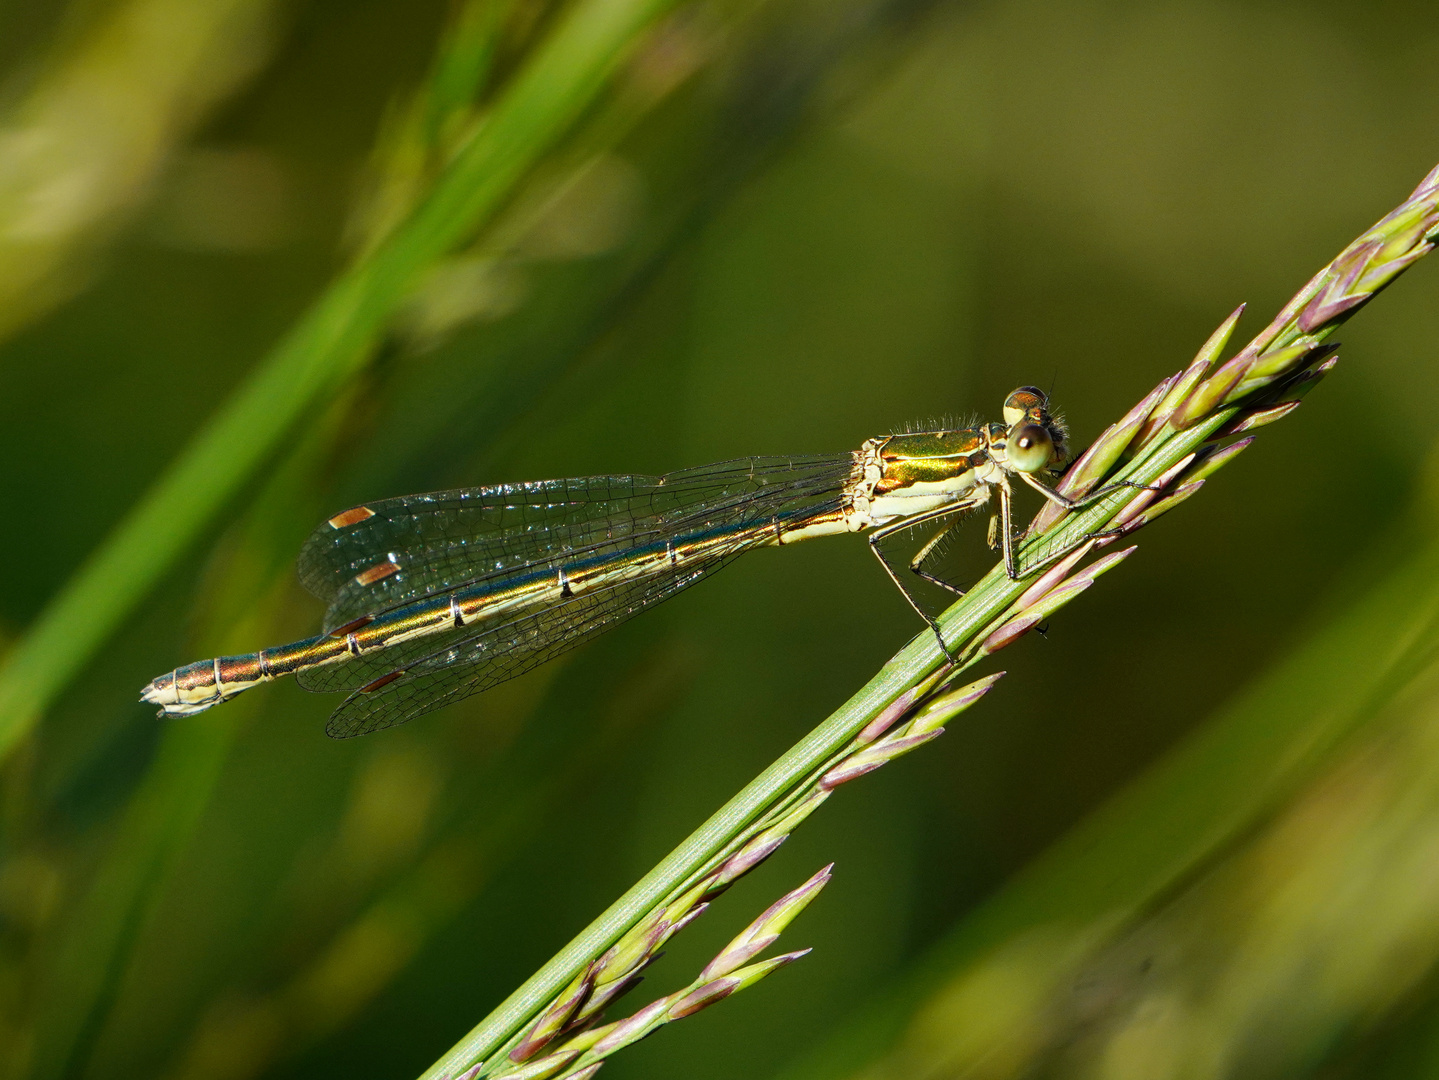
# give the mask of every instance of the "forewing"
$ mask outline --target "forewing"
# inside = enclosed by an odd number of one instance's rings
[[[329,603],[323,627],[327,632],[366,615],[376,615],[413,601],[526,568],[554,567],[571,558],[615,553],[675,532],[732,524],[782,506],[798,506],[834,493],[850,478],[854,458],[847,454],[802,458],[745,458],[659,476],[627,475],[580,478],[456,490],[376,501],[338,515],[316,529],[300,552],[299,573],[306,587]]]
[[[706,562],[677,567],[650,578],[626,582],[466,634],[461,630],[441,647],[416,660],[377,689],[367,693],[356,689],[332,714],[325,730],[334,738],[348,738],[395,726],[483,691],[533,669],[707,577],[746,547],[738,541],[732,549],[717,553]]]

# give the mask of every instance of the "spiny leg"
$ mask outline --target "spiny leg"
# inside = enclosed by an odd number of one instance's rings
[[[1006,476],[999,484],[999,521],[1002,556],[1007,575],[1011,580],[1018,581],[1020,576],[1013,546],[1012,507],[1012,495]]]
[[[925,522],[948,516],[970,508],[971,502],[944,507],[878,528],[868,538],[871,549],[893,582],[911,606],[930,627],[947,658],[953,663],[958,661],[956,655],[952,653],[944,640],[937,621],[922,608],[889,561],[880,545],[881,541],[895,533]]]
[[[990,550],[996,552],[1000,549],[1000,545],[998,533],[999,527],[999,516],[997,510],[990,515],[988,525],[986,541]]]
[[[1080,509],[1122,489],[1135,489],[1147,491],[1161,491],[1163,487],[1126,481],[1118,481],[1086,495],[1075,501],[1047,487],[1028,474],[1020,473],[1021,477],[1032,487],[1039,491],[1052,501],[1068,510]],[[1048,568],[1090,542],[1123,535],[1123,528],[1113,528],[1093,531],[1082,535],[1075,540],[1048,554],[1031,565],[1025,567],[1020,576],[1029,576]],[[1011,579],[1020,580],[1012,572]]]
[[[958,523],[952,523],[943,526],[927,541],[910,561],[909,569],[921,578],[948,590],[958,596],[964,596],[966,591],[946,580],[925,570],[922,565],[928,557],[933,554],[941,540],[953,530]]]
[[[1032,564],[1025,566],[1017,578],[1011,573],[1011,578],[1017,581],[1024,577],[1028,577],[1048,568],[1090,542],[1119,536],[1123,534],[1123,528],[1112,528],[1083,534],[1074,541],[1046,555]]]
[[[1091,541],[1121,534],[1122,529],[1102,530],[1089,533],[1021,570],[1015,549],[1012,522],[1012,497],[1008,484],[1000,483],[999,513],[1002,545],[1006,572],[1011,580],[1018,581],[1052,565]]]
[[[1124,480],[1114,481],[1075,499],[1066,496],[1046,485],[1029,473],[1019,472],[1020,478],[1049,501],[1062,508],[1071,511],[1081,509],[1109,496],[1121,489],[1132,489],[1148,491],[1161,491],[1162,487]]]
[[[957,662],[957,657],[950,650],[935,619],[920,606],[889,562],[878,542],[882,538],[874,534],[870,539],[870,546],[891,580],[914,609],[931,629],[941,649],[952,664]]]
[[[1007,490],[1002,490],[1000,499],[1004,520],[1004,537],[1006,541],[1006,570],[1012,580],[1019,580],[1049,567],[1091,541],[1123,535],[1123,528],[1091,531],[1018,572],[1017,563],[1011,563],[1010,533],[1010,509]],[[1079,510],[1123,489],[1131,489],[1155,492],[1163,490],[1160,486],[1143,484],[1125,480],[1115,481],[1076,499],[1072,499],[1050,488],[1030,474],[1019,472],[1021,479],[1047,499],[1066,510]],[[1022,540],[1028,536],[1028,529],[1018,538]]]

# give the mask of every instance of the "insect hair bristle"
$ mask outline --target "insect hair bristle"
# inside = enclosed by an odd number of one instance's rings
[[[939,416],[933,416],[923,419],[906,422],[891,433],[897,435],[906,435],[944,431],[954,431],[978,425],[978,418],[972,415],[959,419],[953,414],[944,414]]]

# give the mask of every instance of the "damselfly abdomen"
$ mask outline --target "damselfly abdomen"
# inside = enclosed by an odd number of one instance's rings
[[[254,653],[193,663],[155,679],[141,694],[165,715],[182,716],[202,711],[262,682],[293,673],[308,690],[349,692],[326,726],[331,736],[348,737],[400,724],[532,669],[708,576],[742,551],[838,533],[867,532],[872,548],[897,586],[939,634],[879,545],[886,535],[934,520],[943,526],[910,562],[908,570],[957,592],[961,590],[925,570],[925,563],[959,514],[998,498],[990,544],[1001,549],[1011,578],[1020,576],[1013,549],[1010,478],[1016,477],[1063,506],[1077,506],[1036,478],[1059,474],[1066,457],[1065,429],[1049,412],[1045,393],[1024,386],[1004,402],[1005,423],[892,435],[867,440],[857,452],[829,456],[745,458],[658,476],[606,476],[456,490],[373,502],[342,512],[320,526],[302,548],[298,571],[305,586],[329,604],[320,636]]]

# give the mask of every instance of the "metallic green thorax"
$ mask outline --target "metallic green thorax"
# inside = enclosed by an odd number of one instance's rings
[[[955,480],[989,463],[990,459],[985,430],[977,427],[950,431],[925,432],[892,436],[883,442],[879,452],[883,473],[875,488],[875,494],[886,494],[916,483],[941,483]]]

